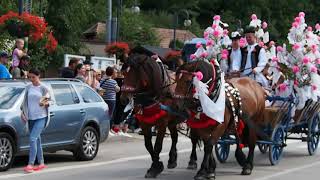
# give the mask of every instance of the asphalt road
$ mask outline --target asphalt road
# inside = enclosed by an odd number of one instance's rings
[[[117,137],[112,137],[102,144],[101,144],[99,153],[95,160],[88,162],[78,162],[74,160],[70,153],[66,152],[61,152],[54,154],[49,154],[45,155],[45,159],[49,168],[40,172],[29,174],[25,174],[22,169],[27,162],[27,158],[23,157],[17,158],[13,168],[6,172],[0,172],[0,179],[13,180],[21,179],[22,180],[67,180],[71,179],[82,180],[138,180],[143,180],[145,174],[151,163],[150,157],[144,147],[143,137],[136,134],[133,138]],[[232,150],[228,161],[224,164],[217,163],[217,180],[227,180],[231,179],[238,180],[246,180],[250,179],[259,180],[284,180],[319,179],[320,159],[320,152],[312,157],[308,155],[306,142],[290,141],[284,152],[284,156],[279,165],[275,166],[270,165],[267,154],[262,154],[256,149],[255,166],[252,176],[240,176],[241,169],[234,157],[234,151]],[[179,137],[178,150],[179,150],[178,161],[178,167],[172,170],[166,169],[163,172],[157,179],[164,180],[192,180],[196,172],[191,170],[186,169],[191,149],[191,145],[190,140],[184,137]],[[161,157],[166,167],[168,157],[168,153],[171,143],[169,138],[166,138]],[[198,159],[202,160],[202,151],[199,151]],[[200,166],[200,160],[197,165]]]

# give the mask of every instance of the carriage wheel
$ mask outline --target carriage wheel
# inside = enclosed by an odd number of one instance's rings
[[[271,139],[273,142],[273,144],[269,145],[269,159],[272,165],[277,165],[281,159],[282,158],[283,146],[285,135],[285,133],[282,127],[278,124],[275,128],[272,133]]]
[[[230,144],[222,143],[217,143],[215,146],[215,153],[217,158],[220,163],[225,163],[228,158],[230,150]]]
[[[258,144],[258,147],[261,153],[263,154],[267,153],[269,146],[268,144]]]
[[[320,126],[319,128],[320,119],[319,121],[319,116],[318,114],[314,116],[314,117],[310,122],[309,120],[308,127],[308,149],[309,155],[313,155],[315,154],[318,147],[320,134],[319,135]]]

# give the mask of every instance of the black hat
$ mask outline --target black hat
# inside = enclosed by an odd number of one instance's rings
[[[93,65],[93,64],[90,60],[86,60],[82,63],[85,65]]]
[[[143,54],[150,57],[154,55],[155,55],[155,53],[144,47],[140,45],[139,45],[135,47],[129,52],[132,54]]]
[[[250,33],[255,33],[256,31],[255,27],[251,26],[247,26],[245,29],[245,34]]]
[[[8,58],[9,56],[7,55],[9,54],[3,51],[1,52],[0,53],[0,58]]]
[[[241,39],[242,35],[241,37],[241,34],[237,31],[231,33],[231,38],[232,40]]]

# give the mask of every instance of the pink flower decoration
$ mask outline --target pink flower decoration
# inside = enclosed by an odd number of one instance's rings
[[[283,52],[283,47],[281,46],[277,46],[277,51],[279,52]]]
[[[296,44],[293,45],[293,49],[296,50],[298,50],[300,47],[300,45],[296,43]]]
[[[203,73],[199,71],[198,72],[194,72],[193,74],[197,79],[201,81],[203,78]]]
[[[272,60],[272,62],[278,62],[279,61],[278,57],[273,57]]]
[[[221,19],[220,15],[215,15],[213,19],[216,21],[220,21]]]
[[[301,22],[301,18],[300,17],[296,17],[295,20],[296,23],[300,24]]]
[[[226,29],[224,29],[223,33],[226,37],[228,35],[229,31]]]
[[[218,38],[220,36],[220,32],[217,30],[216,29],[213,33],[214,37]]]
[[[268,27],[268,24],[265,22],[262,23],[262,28],[265,29]]]
[[[295,28],[297,28],[299,25],[299,23],[295,22],[293,24],[292,22],[292,27]]]
[[[196,55],[195,54],[191,54],[190,57],[191,61],[192,60],[196,59]]]
[[[297,66],[293,66],[292,69],[293,73],[295,73],[295,74],[299,72],[300,70],[301,69]]]
[[[228,59],[228,55],[229,53],[227,49],[223,49],[221,52],[221,59],[226,60]]]
[[[260,41],[262,42],[259,42],[259,46],[262,47],[265,45],[264,42]]]
[[[212,26],[213,29],[216,29],[217,27],[216,23],[215,25],[214,23]]]
[[[204,33],[204,38],[206,38],[210,35],[209,34],[206,30]]]
[[[312,52],[315,53],[317,52],[318,48],[318,46],[314,44],[314,45],[311,46]]]
[[[296,86],[300,85],[299,84],[298,80],[294,80],[294,85]]]
[[[201,41],[200,43],[199,41],[196,45],[197,50],[198,49],[202,47]]]
[[[317,68],[313,65],[312,67],[311,65],[310,72],[315,73],[317,73]]]
[[[270,41],[269,44],[270,46],[274,46],[275,44],[275,42],[274,41]]]
[[[257,20],[257,18],[256,14],[252,14],[251,16],[251,20]]]
[[[299,15],[299,17],[303,17],[304,18],[305,17],[305,13],[304,12],[300,12]]]
[[[208,55],[208,53],[207,52],[203,52],[201,55],[202,58],[206,58]]]
[[[314,31],[313,30],[311,26],[308,26],[307,30],[310,32]]]
[[[220,52],[223,54],[224,54],[228,55],[229,53],[227,49],[224,49]]]
[[[320,63],[320,59],[317,59],[316,62],[319,66]]]
[[[208,40],[207,41],[206,45],[208,46],[212,46],[214,43],[214,41],[210,39]]]
[[[240,47],[242,47],[243,48],[246,44],[246,39],[244,38],[240,38],[239,43]]]
[[[311,88],[312,88],[313,91],[317,90],[317,86],[313,84]]]
[[[320,24],[317,23],[315,26],[316,31],[317,30],[320,30]]]
[[[303,64],[307,64],[311,61],[309,57],[304,57],[303,60]]]
[[[283,83],[279,85],[279,88],[280,92],[285,92],[287,88],[287,84]]]
[[[222,60],[227,60],[228,59],[228,55],[226,54],[222,54],[221,57]]]

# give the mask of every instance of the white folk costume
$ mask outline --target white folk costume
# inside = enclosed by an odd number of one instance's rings
[[[239,44],[239,48],[236,49],[232,48],[228,50],[228,57],[227,61],[221,61],[221,68],[224,73],[236,72],[240,71],[241,66],[242,56],[240,45]],[[237,40],[238,40],[242,37],[241,36],[239,32],[233,32],[232,31],[231,36],[232,41]]]
[[[255,80],[259,83],[264,87],[268,87],[268,81],[264,75],[262,73],[265,67],[268,62],[266,55],[266,52],[264,48],[262,48],[256,43],[257,44],[249,45],[242,49],[242,58],[241,67],[240,69],[244,71],[240,74],[243,76],[247,76]],[[252,73],[253,68],[256,72],[256,74]]]

